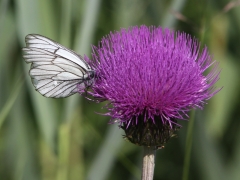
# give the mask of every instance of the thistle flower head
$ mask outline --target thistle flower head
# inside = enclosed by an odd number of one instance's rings
[[[97,99],[109,101],[108,109],[108,113],[112,118],[112,122],[117,119],[121,126],[126,131],[126,137],[131,141],[140,145],[159,146],[166,142],[173,134],[177,127],[177,119],[185,119],[189,110],[197,107],[202,109],[205,101],[212,97],[218,90],[214,90],[213,86],[219,78],[219,72],[217,63],[213,62],[211,57],[208,52],[207,47],[200,51],[200,46],[196,39],[185,33],[176,32],[158,27],[150,27],[142,26],[140,27],[132,27],[128,29],[122,29],[118,32],[111,33],[107,36],[103,38],[98,46],[93,48],[92,60],[96,75],[95,82],[92,87],[91,95]],[[153,136],[161,136],[159,142],[154,142],[158,140]],[[137,136],[136,140],[131,139],[132,135]],[[211,65],[211,69],[207,74],[207,71]],[[153,135],[151,131],[157,131]],[[142,128],[146,129],[142,133]],[[87,57],[84,58],[89,61]]]

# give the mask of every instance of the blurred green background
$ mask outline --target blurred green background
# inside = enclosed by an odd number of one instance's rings
[[[104,104],[96,104],[81,97],[77,94],[65,99],[49,99],[42,96],[34,90],[28,75],[29,67],[23,60],[21,48],[25,46],[24,39],[27,34],[36,33],[46,36],[74,50],[80,54],[90,56],[92,44],[97,45],[99,40],[110,32],[125,27],[144,24],[166,27],[177,30],[184,31],[198,38],[202,45],[207,45],[210,52],[219,63],[222,70],[217,86],[224,88],[207,103],[203,111],[197,109],[192,129],[188,130],[190,122],[184,121],[180,122],[183,126],[178,133],[178,137],[171,139],[164,149],[158,151],[157,154],[154,179],[171,180],[182,179],[183,174],[184,160],[186,153],[190,157],[189,166],[189,179],[200,180],[240,180],[240,79],[240,1],[214,0],[151,0],[111,0],[2,0],[0,4],[0,180],[85,180],[129,180],[140,179],[142,148],[131,144],[122,138],[123,132],[116,125],[108,125],[109,117],[102,116],[94,112],[107,112],[101,108]],[[187,133],[189,130],[190,136],[188,146],[186,146]]]

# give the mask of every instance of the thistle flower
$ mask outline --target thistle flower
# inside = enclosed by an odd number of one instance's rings
[[[179,126],[176,120],[182,120],[188,118],[187,112],[193,108],[198,108],[202,109],[205,101],[211,98],[219,89],[215,90],[213,86],[219,78],[218,64],[211,59],[206,46],[200,52],[200,45],[196,39],[185,33],[176,32],[158,27],[150,27],[142,26],[140,27],[132,27],[128,29],[122,29],[118,32],[111,33],[102,39],[98,47],[93,47],[92,60],[92,65],[95,70],[95,82],[92,87],[91,95],[95,98],[101,101],[109,101],[107,107],[108,111],[107,115],[111,116],[111,123],[118,122],[125,131],[126,137],[132,142],[139,145],[148,146],[162,147],[173,134]],[[89,58],[85,56],[85,61],[90,62]],[[211,69],[208,73],[205,71]]]

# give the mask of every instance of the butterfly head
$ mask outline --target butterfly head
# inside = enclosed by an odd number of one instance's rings
[[[87,77],[84,79],[88,81],[94,79],[95,78],[95,74],[96,74],[94,70],[91,70],[87,71]]]

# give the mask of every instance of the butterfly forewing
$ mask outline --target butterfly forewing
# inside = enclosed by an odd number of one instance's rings
[[[52,40],[40,35],[31,34],[26,36],[26,46],[28,47],[23,48],[24,53],[23,57],[27,63],[32,63],[31,68],[29,73],[32,79],[33,84],[37,91],[43,95],[47,97],[53,97],[57,98],[70,96],[78,91],[78,86],[82,88],[86,88],[85,81],[92,81],[90,75],[93,71],[89,65],[81,56],[61,45]]]

